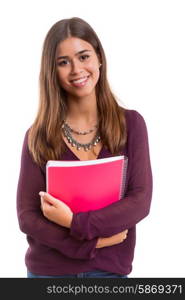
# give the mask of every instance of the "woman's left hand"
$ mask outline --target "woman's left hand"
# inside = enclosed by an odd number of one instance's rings
[[[70,208],[63,202],[55,198],[49,194],[45,192],[40,192],[39,194],[41,198],[41,208],[43,213],[46,218],[55,223],[62,226],[69,228],[71,227],[71,225],[73,214]]]

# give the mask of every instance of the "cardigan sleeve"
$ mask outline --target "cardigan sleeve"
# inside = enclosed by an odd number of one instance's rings
[[[33,160],[28,148],[28,130],[25,135],[22,150],[20,171],[17,189],[17,213],[20,230],[27,235],[33,238],[37,242],[56,249],[64,255],[71,258],[78,259],[91,259],[95,257],[98,250],[95,246],[97,242],[97,238],[92,239],[91,241],[85,240],[81,241],[70,235],[70,230],[52,222],[45,218],[41,211],[39,191],[46,189],[45,176],[43,170]]]
[[[152,188],[153,184],[149,150],[148,136],[147,131],[146,124],[143,117],[135,110],[130,110],[128,121],[128,137],[127,141],[128,151],[128,169],[127,167],[128,184],[124,198],[104,208],[98,210],[74,214],[70,230],[71,236],[81,239],[86,239],[90,240],[96,237],[108,237],[127,229],[131,228],[148,215],[150,209],[152,194]]]

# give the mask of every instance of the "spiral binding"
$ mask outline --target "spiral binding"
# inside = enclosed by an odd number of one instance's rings
[[[126,177],[128,162],[128,157],[124,156],[122,171],[122,175],[121,177],[122,179],[120,187],[120,195],[119,200],[123,198],[125,193]]]

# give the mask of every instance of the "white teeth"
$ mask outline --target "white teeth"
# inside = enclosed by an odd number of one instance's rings
[[[80,83],[84,82],[87,78],[87,77],[83,78],[77,80],[73,80],[74,83]]]

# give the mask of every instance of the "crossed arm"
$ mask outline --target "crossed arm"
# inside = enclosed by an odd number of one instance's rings
[[[49,220],[61,226],[63,226],[70,229],[72,221],[73,215],[73,214],[71,210],[66,204],[61,201],[57,199],[56,199],[49,194],[41,191],[39,194],[41,198],[41,209],[43,213],[44,216]],[[128,231],[127,229],[123,231],[112,236],[106,238],[100,237],[98,239],[95,247],[98,248],[106,247],[114,245],[122,242],[126,239]]]

